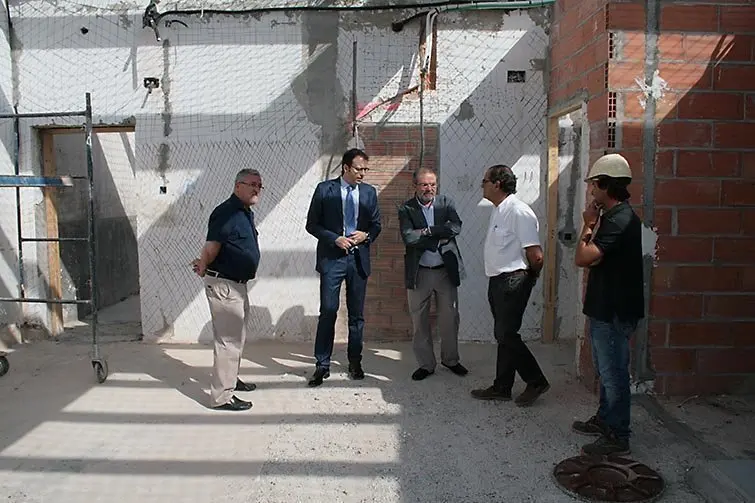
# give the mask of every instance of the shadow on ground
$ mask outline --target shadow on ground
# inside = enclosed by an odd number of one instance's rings
[[[442,368],[423,383],[409,379],[415,365],[409,344],[368,344],[365,348],[365,381],[349,381],[345,374],[343,346],[337,346],[331,378],[320,388],[308,389],[305,380],[312,370],[311,344],[271,341],[248,343],[240,377],[258,384],[257,391],[244,395],[254,401],[254,409],[244,413],[212,411],[205,406],[212,359],[209,345],[155,345],[126,341],[102,342],[112,370],[109,380],[96,386],[88,359],[91,345],[85,337],[73,335],[60,342],[43,342],[19,347],[12,354],[12,371],[0,380],[0,491],[10,502],[69,501],[235,501],[451,502],[572,501],[551,482],[551,470],[558,461],[576,454],[583,440],[568,430],[572,420],[592,414],[595,399],[572,377],[573,345],[532,345],[554,387],[536,406],[522,410],[509,403],[478,402],[469,396],[469,389],[489,383],[492,375],[492,345],[462,344],[462,359],[472,372],[463,379]],[[685,443],[679,441],[639,407],[634,408],[634,457],[660,470],[671,484],[665,501],[691,503],[702,501],[687,491],[682,475],[700,457]]]

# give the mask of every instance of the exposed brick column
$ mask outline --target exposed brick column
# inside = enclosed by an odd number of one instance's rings
[[[683,394],[745,391],[755,371],[755,226],[751,223],[755,211],[755,110],[746,108],[755,90],[755,6],[732,6],[720,1],[718,5],[664,5],[661,16],[661,35],[659,41],[660,75],[667,79],[670,93],[664,104],[664,116],[659,118],[659,151],[665,161],[657,164],[656,204],[663,217],[659,222],[658,266],[654,272],[652,314],[651,363],[657,375],[656,389],[663,394]]]
[[[620,152],[630,160],[636,180],[631,189],[633,202],[642,216],[644,169],[653,169],[654,191],[653,205],[658,236],[657,259],[653,269],[649,334],[651,368],[655,374],[656,391],[666,394],[681,394],[752,391],[755,372],[755,179],[755,5],[733,5],[729,2],[660,2],[660,31],[657,42],[660,92],[655,103],[655,142],[651,144],[653,164],[644,163],[648,145],[643,135],[647,91],[644,87],[646,70],[646,2],[611,2],[607,7],[608,47],[607,128],[594,127],[603,116],[603,106],[590,94],[587,114],[591,129],[591,162],[605,150]],[[589,83],[587,76],[564,77],[556,71],[550,99],[561,99],[574,89],[586,88]],[[580,8],[570,1],[561,2],[563,11],[556,10],[558,24]],[[554,30],[552,54],[571,52],[568,48],[559,48],[563,29]],[[584,350],[580,367],[589,384],[589,352]],[[584,47],[592,45],[585,29],[580,36]],[[593,30],[593,38],[600,41],[602,34]],[[565,78],[567,91],[561,94]]]
[[[559,0],[554,7],[549,51],[551,67],[550,72],[549,109],[558,109],[576,99],[583,98],[587,101],[587,120],[589,124],[590,163],[607,149],[609,104],[607,94],[609,49],[607,0]],[[596,382],[589,345],[581,338],[579,351],[578,372],[585,385],[594,389]]]
[[[412,174],[419,165],[420,143],[420,129],[418,124],[396,124],[384,125],[362,124],[359,129],[365,152],[370,156],[370,170],[365,180],[377,188],[382,217],[382,232],[372,249],[372,274],[368,282],[365,312],[365,340],[407,340],[411,338],[411,322],[408,311],[406,290],[404,284],[404,246],[400,236],[397,207],[413,194]],[[424,166],[438,168],[438,125],[425,125],[425,141]],[[344,303],[339,316],[345,319],[346,311]]]

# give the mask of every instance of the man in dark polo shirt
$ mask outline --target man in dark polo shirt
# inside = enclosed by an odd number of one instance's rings
[[[214,338],[214,362],[209,404],[216,409],[238,411],[251,409],[253,403],[239,399],[234,391],[252,391],[256,388],[255,384],[242,382],[238,377],[241,357],[245,341],[245,318],[249,311],[249,303],[247,291],[247,282],[256,276],[260,255],[253,213],[250,208],[257,202],[263,186],[259,172],[252,169],[242,169],[236,176],[233,194],[225,201],[216,207],[210,215],[206,243],[201,252],[201,256],[192,262],[193,269],[199,276],[204,278],[205,290],[211,313]]]
[[[600,437],[596,441],[581,448],[584,454],[607,455],[629,455],[631,391],[629,369],[629,340],[644,314],[642,223],[628,202],[630,195],[627,189],[633,177],[628,163],[620,154],[607,154],[596,161],[587,177],[593,199],[583,214],[584,224],[575,259],[576,265],[589,269],[589,273],[583,311],[589,320],[589,335],[596,374],[600,376],[600,391],[599,408],[596,414],[586,421],[576,421],[571,427],[578,433]]]

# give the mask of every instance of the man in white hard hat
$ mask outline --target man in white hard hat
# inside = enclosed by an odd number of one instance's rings
[[[586,421],[575,421],[571,427],[578,433],[599,437],[596,441],[582,447],[583,454],[608,455],[626,455],[630,453],[630,409],[629,340],[644,315],[643,265],[641,237],[642,223],[628,202],[630,195],[627,189],[632,179],[630,167],[625,158],[618,154],[607,154],[598,159],[592,167],[585,181],[589,184],[592,198],[583,214],[584,224],[575,257],[576,266],[590,269],[583,310],[589,321],[589,335],[596,374],[600,377],[600,401],[597,413]]]

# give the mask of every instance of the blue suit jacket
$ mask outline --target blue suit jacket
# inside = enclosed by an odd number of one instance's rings
[[[307,218],[306,231],[318,239],[316,265],[316,271],[321,274],[328,271],[328,262],[346,256],[346,252],[335,244],[336,239],[344,234],[343,205],[341,197],[340,178],[322,181],[316,186],[310,205]],[[359,183],[359,212],[357,220],[357,230],[369,233],[369,239],[356,248],[355,255],[363,273],[367,276],[371,275],[370,252],[370,244],[376,240],[381,231],[380,214],[376,189],[367,183]]]

